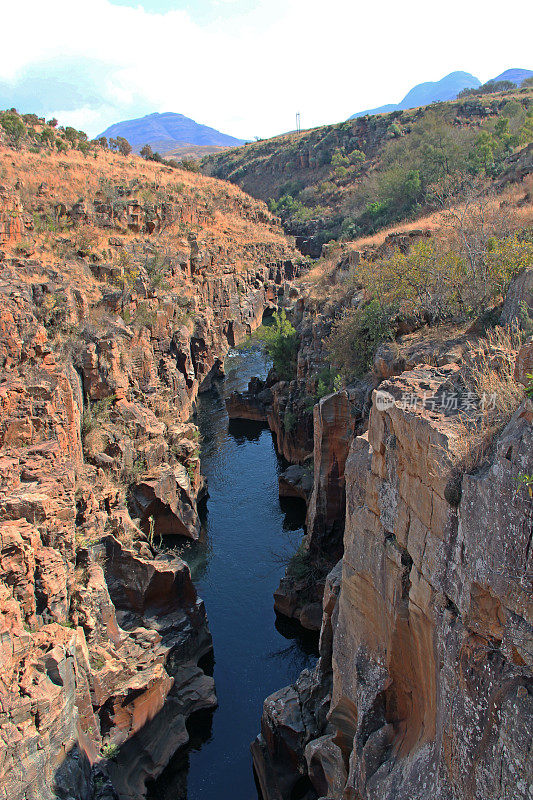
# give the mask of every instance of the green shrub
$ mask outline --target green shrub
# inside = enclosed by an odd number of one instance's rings
[[[307,548],[305,540],[302,540],[298,548],[289,559],[286,570],[287,576],[297,580],[307,582],[307,591],[299,596],[305,597],[308,593],[311,600],[316,590],[316,582],[323,579],[327,571],[326,565],[321,561],[319,557],[312,555]]]
[[[311,569],[311,563],[310,555],[303,542],[302,542],[294,554],[290,558],[287,568],[287,575],[299,579],[303,579],[309,576]]]
[[[298,337],[295,329],[286,316],[286,312],[283,308],[279,313],[274,313],[272,325],[262,325],[254,335],[264,343],[265,349],[272,360],[275,371],[282,380],[290,380],[294,378],[296,370],[296,363],[298,348]]]
[[[469,161],[471,170],[474,174],[483,173],[494,175],[500,171],[506,158],[518,143],[520,135],[510,133],[509,118],[501,117],[497,121],[493,132],[484,130],[477,139],[472,150],[469,155]]]
[[[317,388],[314,399],[319,400],[328,395],[338,391],[342,388],[342,377],[329,367],[324,367],[317,376],[318,378]]]
[[[479,244],[475,232],[464,229],[461,240],[464,246],[457,252],[430,239],[421,240],[406,253],[396,250],[390,257],[372,262],[362,260],[356,269],[354,277],[370,296],[377,299],[382,308],[400,310],[403,315],[433,324],[458,316],[462,318],[474,317],[482,313],[506,292],[510,281],[521,269],[533,267],[533,244],[514,235],[500,238],[492,237]],[[488,220],[482,224],[488,229]]]
[[[24,135],[26,131],[26,128],[22,120],[17,113],[7,112],[2,115],[0,122],[1,125],[11,142],[16,145]]]
[[[199,161],[191,158],[185,158],[180,161],[179,166],[183,169],[190,172],[197,173],[200,171]]]
[[[110,742],[103,745],[101,749],[102,756],[106,759],[109,760],[113,759],[117,756],[119,751],[119,748],[114,742]]]
[[[334,153],[331,159],[331,165],[334,167],[347,167],[350,163],[350,159],[346,155],[342,149],[337,148]]]
[[[296,414],[288,410],[286,410],[283,419],[283,424],[285,432],[289,432],[293,430],[297,422],[297,418]]]
[[[525,488],[530,498],[533,498],[533,475],[525,474],[526,473],[521,473],[518,478],[518,482]]]
[[[43,144],[53,147],[54,143],[56,139],[54,131],[49,127],[45,127],[40,134],[40,138]],[[56,145],[59,150],[59,143],[64,149],[68,149],[65,143],[58,139]]]
[[[342,376],[349,380],[362,377],[371,367],[374,354],[378,346],[383,342],[393,338],[393,328],[390,320],[391,316],[391,310],[383,307],[374,299],[364,307],[360,307],[355,310],[346,311],[343,317],[334,323],[333,329],[326,342],[334,366]]]
[[[82,436],[85,436],[90,431],[99,423],[108,421],[112,406],[116,398],[115,394],[92,403],[87,398],[87,406],[83,413],[82,424]]]

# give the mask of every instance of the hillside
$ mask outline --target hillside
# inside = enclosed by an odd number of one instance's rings
[[[196,593],[187,564],[172,551],[156,550],[163,534],[180,541],[199,539],[201,527],[197,504],[206,492],[200,469],[199,431],[189,417],[198,394],[220,377],[225,354],[261,324],[263,311],[276,305],[301,267],[299,256],[265,206],[229,184],[131,156],[122,156],[90,143],[81,131],[48,126],[35,116],[0,112],[0,355],[2,366],[0,385],[0,625],[2,632],[0,796],[13,799],[66,797],[132,800],[145,796],[145,780],[160,773],[174,752],[189,740],[185,722],[192,712],[216,708],[214,681],[197,664],[213,648],[204,606]]]
[[[200,124],[189,118],[177,113],[167,112],[165,113],[154,113],[140,118],[119,122],[107,128],[100,136],[104,136],[109,139],[121,136],[127,139],[135,152],[139,152],[143,145],[149,144],[153,150],[165,155],[179,145],[185,144],[209,147],[234,147],[242,145],[245,141],[222,133],[210,127]]]
[[[190,159],[196,160],[200,160],[209,155],[218,153],[230,148],[223,146],[194,145],[192,144],[183,144],[165,151],[165,157],[168,159],[177,159],[178,161]]]
[[[265,140],[209,157],[202,162],[202,172],[236,183],[253,196],[269,202],[272,210],[280,215],[287,232],[297,237],[298,246],[307,254],[318,257],[325,242],[368,235],[400,220],[415,219],[435,207],[442,195],[453,191],[451,184],[462,176],[493,182],[506,167],[505,163],[512,153],[532,140],[533,88],[524,88],[516,91],[485,95],[437,104],[433,106],[353,119],[346,122]],[[532,169],[527,155],[524,169]]]
[[[355,113],[350,119],[356,118],[370,114],[388,113],[395,110],[403,110],[428,105],[432,103],[455,99],[461,90],[467,88],[478,87],[482,84],[477,77],[465,72],[457,71],[450,74],[438,81],[421,83],[412,88],[398,104],[389,104],[376,108]]]

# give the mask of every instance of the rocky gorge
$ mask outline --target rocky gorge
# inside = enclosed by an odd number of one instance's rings
[[[357,379],[333,374],[328,343],[337,321],[369,301],[349,270],[361,260],[408,251],[427,234],[412,230],[361,251],[333,249],[334,269],[325,279],[327,296],[317,300],[309,265],[264,205],[224,182],[115,154],[97,153],[89,171],[77,151],[49,154],[45,177],[37,153],[2,146],[3,183],[0,193],[0,468],[1,766],[0,797],[24,800],[187,798],[186,759],[198,797],[250,793],[249,782],[236,780],[227,759],[252,776],[248,752],[228,752],[245,717],[257,711],[242,699],[291,681],[265,699],[259,732],[250,748],[262,800],[489,800],[525,800],[532,796],[531,566],[533,449],[532,362],[533,268],[520,267],[488,319],[432,327],[404,316],[372,356],[371,368]],[[297,342],[290,378],[241,358],[233,350],[282,307]],[[305,531],[276,590],[273,527],[300,532],[303,525],[278,509],[278,496],[305,506]],[[478,431],[477,404],[488,389],[509,410],[504,423]],[[297,643],[295,667],[276,651],[278,627]],[[221,699],[220,726],[196,736],[198,721],[207,719]],[[319,661],[304,636],[304,631],[319,633]],[[212,569],[202,577],[207,528]],[[448,398],[468,398],[470,417]],[[239,375],[223,379],[234,357]],[[470,398],[473,376],[479,396]]]
[[[225,232],[213,243],[204,206],[186,198],[147,209],[121,188],[115,195],[125,197],[118,210],[89,194],[69,207],[60,185],[24,186],[26,202],[21,202],[21,180],[2,187],[0,276],[2,384],[0,433],[2,486],[0,499],[2,622],[2,796],[7,798],[98,797],[145,797],[147,778],[154,779],[189,737],[185,722],[193,712],[216,707],[214,680],[198,666],[213,647],[203,601],[198,597],[187,564],[173,552],[156,547],[163,537],[198,540],[200,527],[197,504],[206,491],[200,471],[198,430],[188,419],[199,392],[207,390],[222,373],[226,351],[260,325],[264,311],[276,307],[288,279],[297,276],[299,257],[261,207],[238,192],[220,197],[203,178]],[[64,235],[60,257],[40,221],[53,213]],[[161,257],[154,240],[164,225],[178,226],[178,239],[167,243]],[[153,261],[166,273],[163,286],[153,279]],[[14,174],[28,154],[23,151],[10,160]]]
[[[529,798],[532,792],[531,567],[532,504],[523,476],[531,474],[533,409],[522,388],[522,400],[485,455],[468,462],[464,417],[441,399],[461,393],[470,357],[484,342],[472,333],[439,342],[439,355],[430,362],[425,341],[395,351],[395,365],[384,349],[375,356],[373,385],[363,382],[323,398],[314,407],[313,478],[305,493],[308,503],[305,550],[308,560],[317,554],[324,578],[309,570],[304,578],[290,566],[275,596],[278,609],[320,630],[320,658],[315,670],[305,670],[294,684],[279,690],[265,701],[260,733],[251,748],[263,798],[359,798],[372,799],[425,798]],[[501,311],[502,324],[509,324],[521,308],[533,308],[531,269],[516,277]],[[262,401],[267,420],[281,387],[272,387],[269,393],[252,383],[248,392],[230,402],[230,412],[246,414],[247,402],[255,415]],[[531,338],[507,355],[512,370],[525,387],[531,368]],[[280,484],[281,491],[301,491],[302,469],[290,469]]]

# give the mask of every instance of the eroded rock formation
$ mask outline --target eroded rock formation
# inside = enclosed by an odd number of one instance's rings
[[[199,538],[197,502],[206,489],[200,471],[198,429],[188,421],[198,392],[208,389],[222,373],[225,354],[261,323],[263,312],[277,304],[286,280],[298,274],[293,249],[263,207],[238,193],[196,177],[194,190],[182,183],[179,201],[172,200],[172,183],[162,204],[139,202],[139,181],[133,168],[135,192],[104,179],[105,193],[90,196],[90,187],[98,178],[88,170],[85,199],[75,203],[59,200],[73,191],[62,172],[76,169],[75,157],[59,164],[50,156],[50,181],[34,192],[35,207],[23,208],[15,185],[0,193],[0,359],[3,371],[0,386],[0,623],[2,632],[0,698],[0,797],[13,800],[45,800],[63,797],[133,800],[145,796],[147,779],[156,777],[188,738],[186,722],[191,713],[217,705],[213,681],[197,664],[213,648],[205,611],[184,561],[157,551],[161,535]],[[32,231],[24,212],[40,222],[27,244],[21,238]],[[12,156],[9,169],[21,162],[29,156],[23,149]],[[43,219],[65,235],[42,233]],[[28,172],[25,196],[31,198],[32,171]]]
[[[264,797],[279,800],[293,796],[378,799],[527,798],[531,795],[531,729],[533,721],[531,666],[531,537],[533,509],[528,491],[520,486],[520,475],[532,474],[532,401],[524,401],[495,443],[491,456],[479,469],[457,477],[464,446],[464,427],[457,413],[432,410],[424,402],[458,386],[460,370],[455,364],[440,368],[422,366],[382,384],[374,395],[368,433],[353,438],[346,464],[346,516],[343,559],[327,579],[321,637],[321,659],[314,675],[304,674],[295,685],[266,700],[261,733],[252,750]],[[413,402],[405,404],[406,391]]]

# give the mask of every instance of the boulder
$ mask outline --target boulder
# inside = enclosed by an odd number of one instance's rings
[[[293,497],[302,499],[307,503],[312,492],[313,488],[313,478],[311,472],[307,469],[299,465],[290,465],[279,477],[279,497]]]
[[[132,494],[138,509],[143,524],[149,528],[152,520],[154,525],[151,534],[158,537],[166,535],[178,535],[193,539],[199,539],[201,526],[196,507],[197,490],[193,486],[186,468],[181,464],[177,464],[172,467],[165,465],[147,474],[132,487]]]

